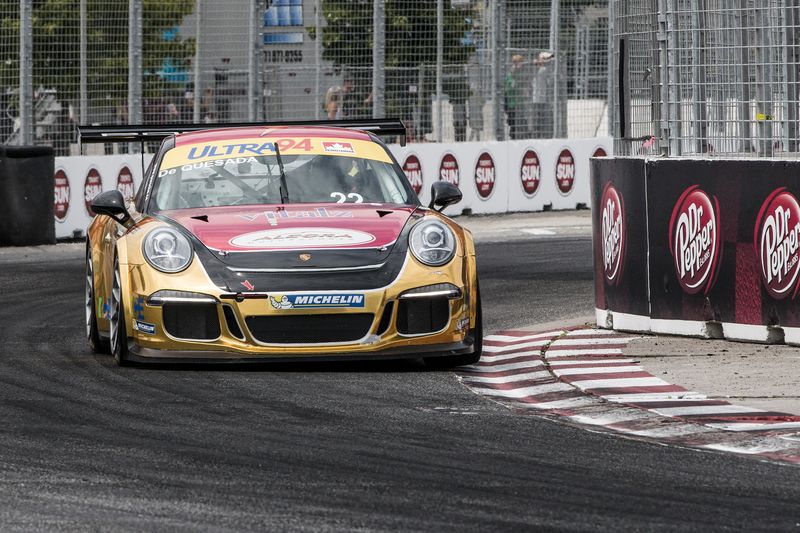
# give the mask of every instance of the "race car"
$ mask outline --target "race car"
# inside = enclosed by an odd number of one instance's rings
[[[86,333],[93,351],[110,351],[118,364],[174,362],[253,362],[311,360],[423,358],[428,365],[443,367],[470,364],[480,359],[482,343],[482,314],[472,234],[440,212],[447,206],[461,201],[461,192],[443,180],[433,184],[430,206],[422,206],[402,170],[378,135],[397,130],[380,121],[339,127],[319,124],[253,125],[207,129],[178,126],[149,130],[145,127],[80,128],[82,142],[142,142],[163,139],[134,198],[126,200],[118,190],[103,191],[90,203],[96,216],[87,230],[86,263]]]

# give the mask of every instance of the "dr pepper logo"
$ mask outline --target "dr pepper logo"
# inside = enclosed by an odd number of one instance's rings
[[[523,189],[526,195],[533,196],[538,190],[541,177],[541,171],[539,158],[537,154],[534,150],[529,149],[525,153],[522,159],[520,171],[520,177]]]
[[[719,219],[719,207],[716,198],[712,198],[697,186],[692,186],[684,191],[674,207],[671,218],[669,236],[676,273],[680,284],[684,291],[691,295],[703,291],[708,294],[713,283],[721,249]]]
[[[796,197],[784,188],[779,188],[770,195],[761,207],[755,227],[754,242],[764,285],[773,298],[782,299],[797,291],[798,272],[800,272],[800,206]]]
[[[623,199],[612,183],[608,183],[604,190],[601,201],[601,231],[604,272],[607,281],[615,284],[619,282],[622,270],[625,241],[625,218]]]
[[[481,199],[487,199],[492,193],[495,183],[496,172],[494,162],[489,152],[482,152],[476,162],[474,178],[478,194]]]
[[[460,179],[459,174],[459,168],[457,160],[453,154],[449,153],[445,153],[440,162],[439,175],[439,180],[449,182],[456,186],[459,186]]]
[[[572,191],[575,177],[575,161],[573,156],[569,149],[565,149],[560,152],[557,163],[556,170],[556,180],[559,191],[563,195],[567,195]]]
[[[423,179],[420,159],[415,155],[411,154],[406,157],[402,167],[412,187],[416,194],[420,194],[423,186]]]
[[[54,214],[56,221],[61,222],[65,221],[70,205],[70,185],[68,177],[66,173],[63,169],[59,169],[55,172],[54,189]]]

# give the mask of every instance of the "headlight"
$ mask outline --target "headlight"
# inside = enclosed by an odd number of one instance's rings
[[[191,261],[193,253],[192,246],[184,236],[176,230],[170,227],[161,227],[150,232],[145,239],[143,245],[144,255],[149,264],[158,270],[167,273],[175,273],[184,270]]]
[[[440,266],[449,262],[454,257],[456,246],[455,235],[447,225],[435,219],[430,219],[417,223],[412,230],[409,237],[409,245],[414,256],[422,263],[431,266]]]

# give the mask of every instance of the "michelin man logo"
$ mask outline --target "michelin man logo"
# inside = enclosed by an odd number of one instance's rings
[[[284,295],[279,301],[274,297],[270,295],[270,302],[274,309],[291,309],[295,306],[290,302],[288,297]]]

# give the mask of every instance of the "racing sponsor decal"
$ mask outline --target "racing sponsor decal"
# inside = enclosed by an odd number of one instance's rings
[[[269,299],[271,306],[275,309],[296,309],[319,308],[363,308],[365,305],[365,295],[357,293],[335,294],[324,294],[309,293],[305,294],[277,295],[270,295]]]
[[[354,153],[355,151],[352,144],[347,142],[323,142],[322,144],[324,152],[345,153]]]
[[[597,147],[593,153],[592,157],[607,157],[608,154],[607,154],[606,150],[602,147]]]
[[[59,168],[55,173],[54,190],[54,216],[56,221],[62,223],[65,221],[70,205],[70,185],[68,177],[64,169]]]
[[[718,201],[695,185],[686,189],[675,205],[670,220],[669,240],[677,277],[681,286],[686,293],[693,294],[703,291],[707,294],[713,285],[721,248]]]
[[[116,188],[126,200],[134,197],[135,193],[133,176],[128,166],[127,165],[122,167],[117,177],[117,183]]]
[[[262,213],[245,213],[237,215],[238,217],[251,222],[256,220],[263,215],[270,226],[278,226],[280,221],[316,219],[339,218],[353,218],[355,214],[351,211],[334,209],[329,209],[324,207],[320,207],[312,210],[306,210],[288,211],[284,209],[276,211],[265,211]]]
[[[274,141],[244,142],[224,144],[209,144],[196,146],[192,146],[189,150],[187,158],[193,160],[209,157],[234,156],[256,156],[270,154],[274,153],[276,145],[282,151],[295,150],[312,151],[311,139],[279,139]]]
[[[334,248],[360,245],[369,243],[375,240],[375,235],[352,229],[346,229],[318,227],[320,228],[290,228],[272,229],[248,233],[229,240],[231,245],[240,248],[276,249]]]
[[[97,302],[97,306],[96,315],[106,320],[110,319],[111,312],[110,311],[110,301],[106,300],[102,297],[98,297]]]
[[[460,182],[459,167],[458,162],[454,154],[447,152],[442,157],[439,170],[439,180],[449,182],[458,187]]]
[[[575,174],[575,161],[570,149],[563,149],[559,154],[556,167],[556,180],[558,189],[562,195],[569,195],[573,190]]]
[[[762,281],[768,293],[775,299],[784,299],[792,293],[793,297],[797,294],[797,283],[800,270],[800,205],[796,197],[782,187],[772,192],[762,205],[755,225],[754,244],[759,261]]]
[[[623,199],[619,192],[612,184],[608,183],[604,190],[601,201],[601,242],[603,255],[604,273],[606,281],[611,284],[618,284],[620,279],[622,271],[626,236],[625,231],[625,216]]]
[[[423,186],[423,177],[422,173],[421,162],[417,156],[413,154],[409,154],[406,158],[402,166],[402,168],[406,175],[415,193],[419,195]]]
[[[533,149],[528,149],[524,154],[522,159],[520,171],[520,177],[523,189],[526,195],[531,196],[535,195],[539,187],[541,176],[541,169],[538,155]]]
[[[133,304],[133,310],[137,319],[140,320],[145,320],[144,311],[144,306],[145,300],[143,296],[139,296],[134,299]]]
[[[241,285],[247,289],[247,290],[252,291],[256,288],[255,287],[249,280],[244,280],[246,281],[241,282]]]
[[[147,334],[152,335],[156,334],[156,325],[148,323],[138,320],[133,320],[133,329],[136,331]]]
[[[496,171],[493,159],[489,152],[485,151],[480,154],[476,163],[474,179],[478,194],[481,199],[488,199],[492,194],[495,183]]]
[[[84,193],[85,207],[90,216],[94,216],[95,214],[91,208],[91,203],[95,196],[102,192],[102,180],[99,171],[93,167],[88,170],[84,186]]]

